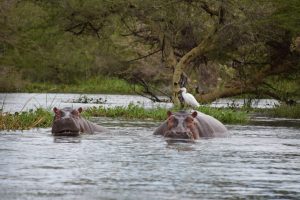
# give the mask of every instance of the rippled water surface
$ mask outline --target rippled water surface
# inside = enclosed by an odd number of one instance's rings
[[[300,133],[298,128],[262,126],[228,126],[232,136],[225,138],[202,139],[194,143],[170,141],[158,136],[153,136],[152,132],[158,124],[150,121],[138,122],[133,122],[103,118],[93,118],[94,121],[109,128],[111,132],[94,135],[86,135],[74,138],[55,138],[50,135],[50,129],[40,129],[21,132],[1,132],[0,137],[0,178],[1,182],[0,191],[1,199],[162,199],[300,199]]]
[[[50,199],[175,199],[300,199],[300,120],[258,118],[250,125],[245,126],[237,125],[228,126],[231,136],[227,138],[220,138],[202,139],[195,142],[173,141],[151,134],[160,123],[151,121],[127,121],[119,119],[101,118],[92,118],[93,121],[106,127],[111,131],[105,133],[71,138],[63,137],[54,138],[50,133],[50,129],[34,129],[26,131],[0,131],[0,199]],[[76,107],[82,104],[72,104],[65,101],[73,97],[66,95],[56,96],[54,101],[46,100],[40,94],[35,96],[36,100],[32,102],[27,100],[29,93],[12,98],[13,94],[6,96],[4,110],[9,111],[34,108],[36,102],[41,102],[42,107],[51,106],[72,106]],[[124,105],[132,101],[141,102],[145,107],[153,105],[135,97],[107,96],[107,105]]]

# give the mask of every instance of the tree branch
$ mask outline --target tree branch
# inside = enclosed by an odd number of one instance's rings
[[[71,32],[72,33],[76,35],[78,35],[82,34],[85,29],[87,25],[86,23],[80,23],[78,24],[77,24],[71,27],[65,29],[65,31]],[[80,26],[81,28],[78,32],[74,31],[74,29],[79,28]]]
[[[171,102],[171,97],[167,94],[164,92],[148,84],[146,81],[139,77],[135,76],[135,79],[144,89],[143,93],[136,91],[134,87],[134,92],[139,95],[149,99],[154,102],[169,102],[169,101],[165,99],[161,99],[154,94],[151,90],[154,90],[168,97],[170,100]]]
[[[219,16],[219,12],[215,10],[212,10],[207,4],[207,3],[202,1],[201,4],[203,5],[200,6],[203,10],[209,14],[211,15],[209,16]]]
[[[148,54],[134,59],[126,61],[127,62],[132,62],[143,59],[147,57],[151,56],[161,51],[161,49],[157,50]]]
[[[87,23],[96,34],[99,40],[100,36],[99,35],[99,31],[101,28],[101,26],[97,28],[93,26],[94,25],[90,22],[87,22]]]
[[[265,82],[266,78],[274,75],[278,75],[284,73],[290,73],[295,70],[298,70],[294,67],[299,63],[300,58],[294,60],[294,62],[287,61],[279,64],[270,66],[266,65],[261,71],[249,78],[245,84],[232,81],[227,88],[223,88],[217,89],[209,93],[202,95],[200,95],[198,100],[201,102],[211,102],[217,99],[227,97],[236,96],[242,94],[248,93],[257,94],[264,94],[281,101],[288,103],[290,100],[275,93],[270,90],[267,90],[261,87]]]

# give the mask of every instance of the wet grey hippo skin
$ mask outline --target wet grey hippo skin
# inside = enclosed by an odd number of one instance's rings
[[[52,134],[55,136],[77,136],[81,134],[82,133],[92,134],[96,132],[102,132],[106,130],[105,128],[100,126],[85,119],[80,116],[81,111],[82,113],[82,108],[75,109],[68,107],[61,109],[54,107],[53,110],[55,114],[52,126]]]
[[[182,111],[175,113],[168,111],[168,119],[161,124],[154,132],[155,135],[162,135],[166,137],[176,138],[181,139],[198,139],[202,137],[225,137],[228,135],[228,131],[224,125],[221,122],[214,118],[201,112],[195,111],[190,112],[186,111]]]

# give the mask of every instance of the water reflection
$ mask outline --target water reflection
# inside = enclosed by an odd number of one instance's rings
[[[80,143],[81,141],[81,136],[72,137],[68,136],[53,136],[54,138],[54,143]]]
[[[193,151],[195,150],[194,145],[195,141],[191,140],[183,139],[166,139],[166,143],[167,143],[166,147],[172,149],[174,149],[178,151]]]

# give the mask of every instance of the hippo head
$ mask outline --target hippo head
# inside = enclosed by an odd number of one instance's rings
[[[81,106],[78,110],[68,107],[61,109],[54,107],[53,110],[55,114],[52,126],[52,134],[55,136],[78,136],[82,130],[81,131],[80,125],[80,121],[81,119],[80,114],[82,110]]]
[[[198,129],[196,126],[197,121],[195,119],[196,115],[197,117],[197,112],[194,112],[191,114],[187,112],[183,111],[178,112],[173,114],[170,110],[166,113],[168,114],[167,125],[167,130],[164,135],[166,137],[176,138],[183,139],[197,139],[199,138],[199,134]]]

